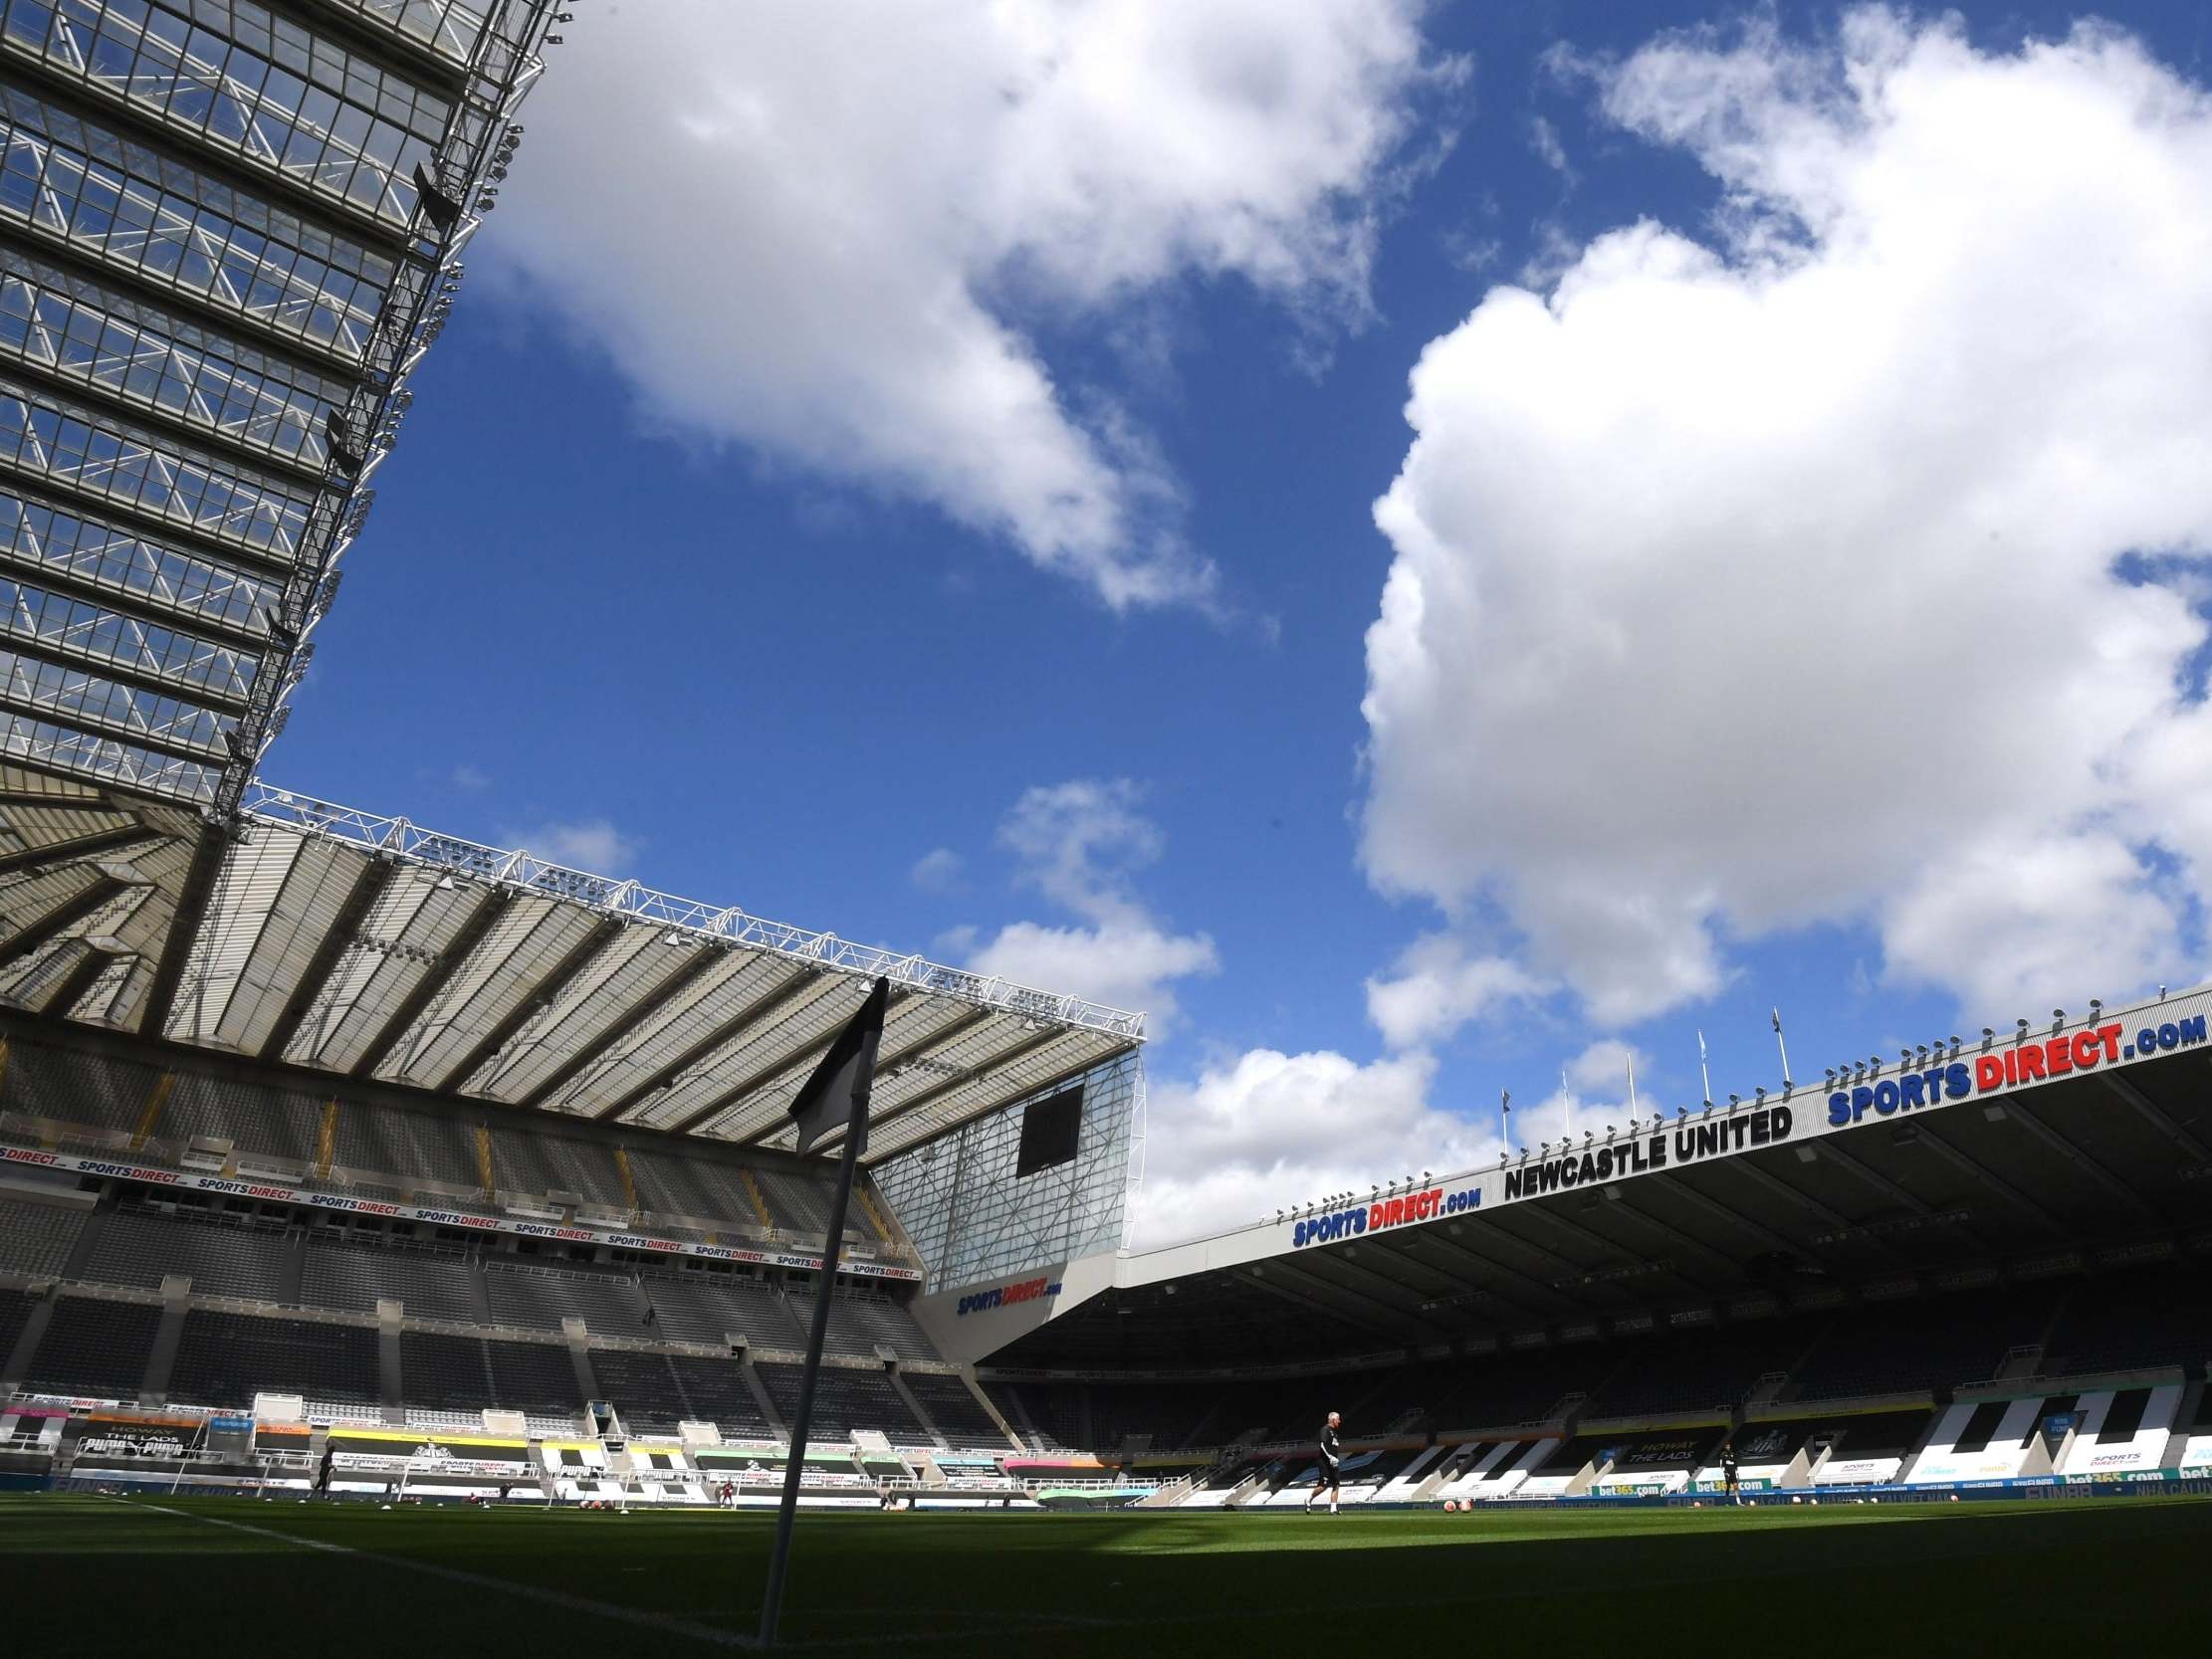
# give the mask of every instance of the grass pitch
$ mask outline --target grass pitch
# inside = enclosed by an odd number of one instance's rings
[[[2212,1500],[2111,1499],[1974,1504],[1546,1511],[1438,1512],[1071,1515],[801,1513],[782,1641],[795,1652],[967,1655],[1393,1654],[1420,1649],[1713,1655],[1769,1647],[1800,1655],[2040,1653],[2204,1654],[2203,1569],[2212,1542]],[[153,1651],[175,1656],[534,1655],[572,1651],[680,1656],[751,1648],[773,1520],[767,1513],[557,1513],[42,1495],[0,1498],[0,1614],[6,1652],[36,1655]]]

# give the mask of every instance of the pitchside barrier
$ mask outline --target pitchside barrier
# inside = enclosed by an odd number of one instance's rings
[[[1744,1502],[1765,1507],[1789,1507],[1795,1504],[1908,1503],[2101,1497],[2212,1496],[2212,1471],[2151,1471],[2109,1476],[2049,1476],[1931,1484],[1851,1486],[1745,1492]],[[1662,1495],[1595,1495],[1522,1499],[1510,1497],[1487,1500],[1481,1508],[1728,1508],[1725,1495],[1687,1492]],[[1372,1508],[1436,1510],[1436,1502],[1413,1504],[1383,1504]]]

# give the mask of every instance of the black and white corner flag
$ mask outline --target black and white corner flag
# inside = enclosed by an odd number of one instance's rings
[[[888,979],[879,977],[860,1010],[834,1039],[816,1069],[794,1099],[788,1111],[797,1128],[796,1153],[803,1154],[829,1134],[856,1123],[863,1128],[888,1001]]]

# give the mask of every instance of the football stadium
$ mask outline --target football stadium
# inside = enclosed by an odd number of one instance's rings
[[[2199,1651],[2191,1578],[2212,1533],[2212,985],[1952,1032],[1671,1111],[1621,1114],[1476,1167],[1410,1169],[1261,1218],[1186,1216],[1188,1243],[1125,1247],[1146,1140],[1145,1014],[834,936],[288,790],[264,776],[412,392],[525,133],[518,114],[559,39],[553,0],[10,0],[0,30],[7,143],[0,197],[0,562],[8,588],[0,729],[0,1582],[19,1652],[535,1651],[755,1647],[778,1501],[798,1505],[783,1645],[881,1652],[1236,1652],[1524,1640],[1563,1650],[2058,1651],[2122,1637],[2143,1651]],[[809,1138],[794,1104],[880,985],[880,1035],[858,1122]]]

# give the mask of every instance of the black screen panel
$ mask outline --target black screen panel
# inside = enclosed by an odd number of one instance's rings
[[[1030,1104],[1024,1112],[1015,1172],[1017,1178],[1071,1162],[1078,1152],[1083,1092],[1081,1084]]]

